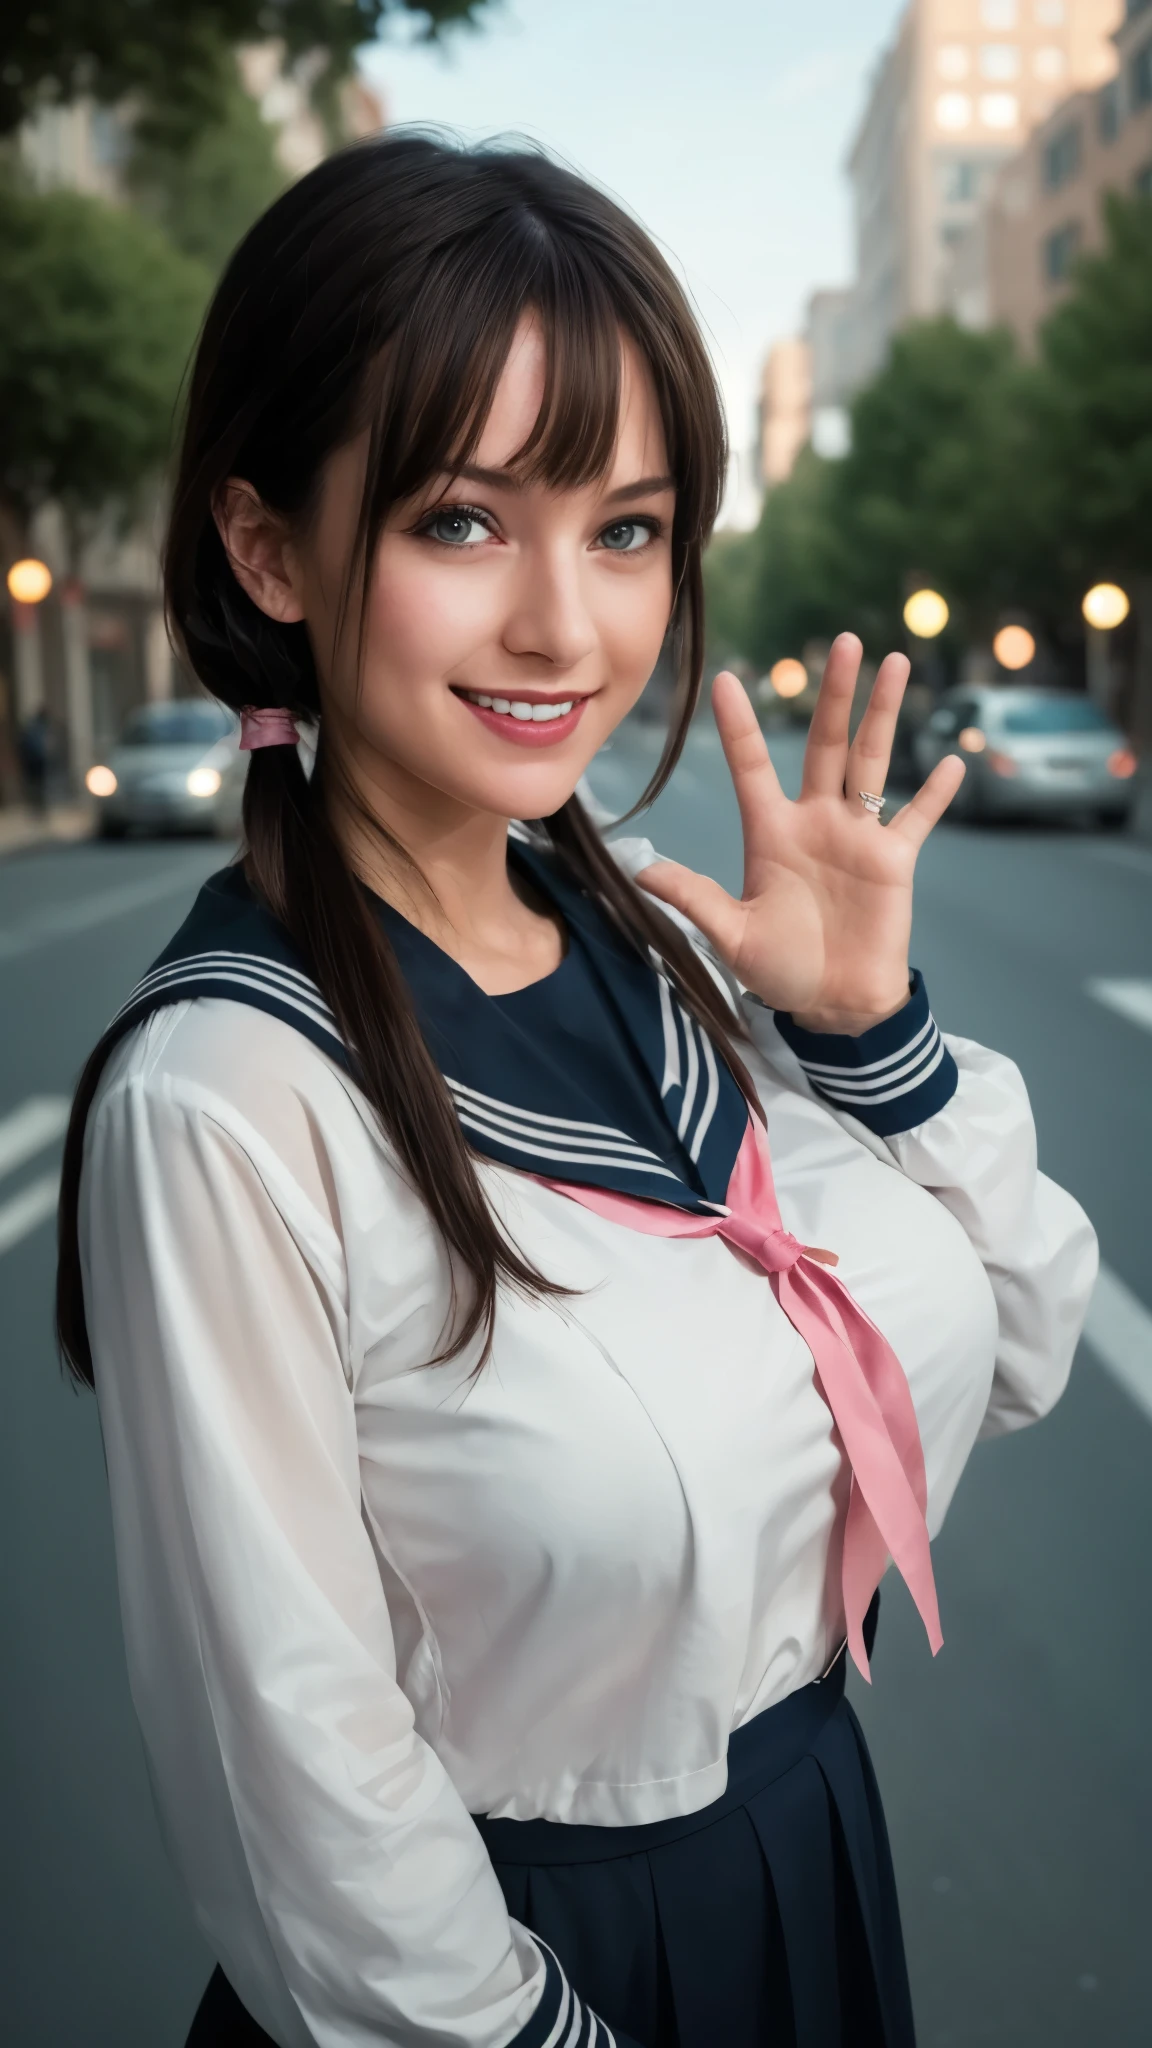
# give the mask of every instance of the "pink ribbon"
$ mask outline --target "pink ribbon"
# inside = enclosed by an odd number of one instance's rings
[[[285,708],[243,707],[240,713],[240,730],[239,749],[250,751],[269,746],[298,744],[299,732],[293,715]]]
[[[842,1557],[842,1590],[849,1652],[864,1678],[871,1681],[861,1625],[890,1556],[902,1574],[924,1623],[933,1655],[943,1644],[926,1521],[927,1487],[922,1446],[906,1375],[887,1340],[831,1270],[837,1256],[803,1244],[783,1228],[774,1188],[767,1137],[757,1118],[751,1118],[727,1190],[728,1214],[702,1215],[602,1189],[547,1179],[545,1184],[607,1218],[646,1233],[666,1237],[721,1236],[762,1267],[786,1316],[813,1353],[819,1389],[829,1408],[850,1463],[852,1473]]]

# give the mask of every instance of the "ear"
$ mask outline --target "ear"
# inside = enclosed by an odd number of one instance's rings
[[[266,615],[280,623],[300,622],[305,615],[297,589],[296,563],[284,520],[266,508],[255,489],[241,478],[229,478],[220,490],[212,510],[232,571],[243,590]]]

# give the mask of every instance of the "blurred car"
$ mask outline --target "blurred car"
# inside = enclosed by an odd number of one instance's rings
[[[145,705],[132,712],[106,761],[93,765],[86,777],[87,789],[97,799],[98,831],[102,837],[122,837],[130,830],[148,833],[200,831],[225,837],[238,834],[247,759],[238,749],[239,723],[225,708],[206,699],[179,699]]]
[[[1121,731],[1094,700],[1088,697],[1030,686],[981,686],[953,688],[921,726],[912,743],[918,775],[925,778],[946,754],[960,752],[966,763],[966,776],[949,814],[963,818],[1029,817],[1050,818],[1089,814],[1101,827],[1124,828],[1134,808],[1137,760]]]

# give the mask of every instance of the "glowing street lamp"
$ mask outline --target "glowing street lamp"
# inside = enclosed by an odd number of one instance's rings
[[[1001,628],[994,637],[992,645],[994,656],[1001,666],[1011,671],[1021,670],[1031,664],[1036,652],[1036,640],[1030,631],[1019,625],[1008,625]]]
[[[1082,613],[1087,623],[1094,629],[1108,631],[1118,626],[1127,618],[1130,608],[1130,602],[1127,594],[1120,586],[1110,583],[1101,583],[1093,586],[1082,599]]]
[[[6,582],[9,594],[17,602],[30,605],[39,604],[51,591],[53,580],[51,572],[45,563],[35,558],[24,558],[14,563],[7,572]]]
[[[802,662],[794,658],[783,658],[775,663],[769,673],[769,682],[776,695],[786,700],[799,696],[807,686],[808,680],[807,670]]]
[[[926,588],[918,590],[910,595],[903,608],[903,618],[908,631],[918,639],[931,639],[937,637],[944,629],[948,622],[950,614],[948,605],[942,594]]]

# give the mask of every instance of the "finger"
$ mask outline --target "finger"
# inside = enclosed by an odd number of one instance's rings
[[[959,755],[947,755],[937,765],[918,792],[893,818],[886,830],[897,834],[919,849],[954,797],[964,778],[965,765]]]
[[[720,956],[730,964],[737,956],[744,929],[747,910],[713,880],[677,863],[661,861],[642,870],[636,877],[638,884],[658,899],[681,913],[705,935]]]
[[[731,671],[721,671],[714,680],[712,695],[713,713],[732,779],[740,814],[746,854],[753,851],[757,827],[766,807],[785,800],[758,718],[742,685]]]
[[[888,774],[898,715],[910,671],[910,662],[902,653],[891,653],[883,661],[877,673],[867,706],[849,750],[845,778],[845,795],[855,805],[860,789],[882,795]]]
[[[862,651],[861,641],[853,633],[842,633],[832,644],[812,719],[805,753],[802,780],[802,797],[842,794],[845,784],[851,708]]]

